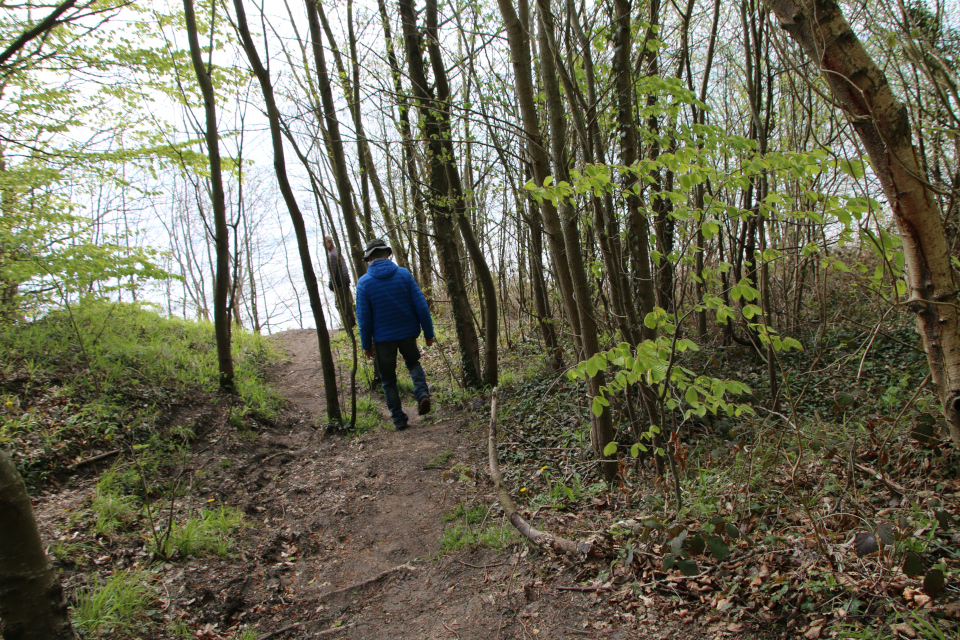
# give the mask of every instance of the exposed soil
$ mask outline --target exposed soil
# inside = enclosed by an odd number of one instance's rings
[[[224,559],[213,557],[153,565],[161,601],[155,616],[182,620],[196,637],[236,638],[242,629],[253,626],[261,638],[445,639],[544,638],[667,638],[682,634],[688,638],[745,637],[739,625],[705,624],[659,603],[635,607],[629,613],[609,605],[602,590],[590,590],[578,583],[584,567],[539,552],[518,541],[501,552],[482,547],[441,554],[440,540],[448,524],[441,518],[466,499],[496,504],[484,473],[449,473],[451,467],[486,470],[485,429],[468,426],[472,417],[454,407],[435,407],[435,414],[420,420],[412,410],[409,430],[393,432],[385,410],[382,428],[358,437],[328,435],[314,426],[324,406],[315,332],[297,329],[275,336],[290,358],[277,370],[275,384],[291,404],[284,419],[257,432],[255,438],[238,438],[222,407],[196,442],[183,474],[205,469],[211,474],[176,505],[180,514],[214,503],[242,508],[249,526],[238,533],[232,554]],[[40,497],[36,506],[46,540],[65,540],[73,530],[68,511],[88,507],[96,477],[77,479],[69,489]],[[145,549],[99,537],[86,552],[106,572],[144,561]],[[76,589],[85,578],[67,565],[64,578],[69,590]],[[496,522],[503,520],[495,506],[486,516]]]

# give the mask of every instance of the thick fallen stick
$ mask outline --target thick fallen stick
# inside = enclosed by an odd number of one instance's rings
[[[498,499],[510,523],[526,538],[538,546],[562,553],[578,560],[582,559],[583,555],[579,550],[576,543],[546,532],[539,531],[524,520],[517,510],[508,489],[505,484],[502,473],[500,469],[496,446],[498,395],[498,389],[494,388],[491,395],[491,415],[488,439],[488,448],[490,477],[493,482]]]

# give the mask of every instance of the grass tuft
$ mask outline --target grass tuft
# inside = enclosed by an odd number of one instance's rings
[[[207,555],[212,554],[222,558],[226,557],[233,545],[232,533],[243,524],[243,513],[232,507],[224,506],[211,510],[201,510],[198,518],[192,518],[182,525],[175,526],[167,544],[169,553],[176,552],[182,557]]]
[[[113,634],[129,637],[145,620],[145,613],[153,596],[150,586],[150,576],[145,571],[115,571],[104,583],[97,579],[94,584],[82,589],[77,593],[73,610],[73,624],[76,630],[85,636],[95,636]]]

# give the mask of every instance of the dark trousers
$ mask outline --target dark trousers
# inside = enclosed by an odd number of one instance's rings
[[[386,402],[389,409],[395,427],[405,427],[408,419],[402,409],[402,405],[397,385],[397,379],[396,368],[398,351],[403,358],[405,365],[413,381],[415,397],[418,401],[429,395],[425,373],[419,361],[420,356],[415,337],[400,340],[374,343],[375,361],[380,374]]]

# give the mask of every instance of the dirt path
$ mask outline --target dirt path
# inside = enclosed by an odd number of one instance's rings
[[[298,638],[331,636],[371,640],[382,639],[604,638],[638,637],[625,626],[613,626],[592,613],[594,595],[547,588],[518,543],[502,553],[483,548],[440,555],[440,539],[447,525],[441,517],[476,489],[444,473],[456,464],[474,469],[486,468],[482,432],[466,429],[466,417],[440,406],[435,415],[421,421],[412,410],[409,430],[395,433],[384,416],[383,428],[356,438],[323,436],[309,426],[323,410],[316,339],[312,331],[288,331],[276,337],[290,357],[277,379],[281,391],[294,405],[300,427],[277,439],[290,450],[267,461],[251,463],[265,483],[254,497],[274,534],[258,553],[270,564],[250,567],[244,600],[262,603],[274,614],[261,617],[260,626],[265,632],[299,624],[282,637]],[[442,465],[431,466],[446,452],[452,453]],[[560,562],[540,558],[547,566]],[[481,481],[481,493],[490,491]]]
[[[600,593],[576,590],[576,577],[582,569],[557,558],[530,556],[527,547],[519,542],[502,551],[480,548],[440,554],[440,540],[447,525],[442,518],[468,497],[495,506],[489,482],[472,471],[486,469],[485,429],[469,426],[469,417],[450,407],[437,407],[435,414],[421,421],[410,409],[410,428],[403,432],[392,431],[385,407],[382,428],[354,439],[319,435],[309,425],[324,409],[315,333],[311,331],[289,331],[275,337],[290,357],[276,381],[299,415],[285,445],[291,450],[265,464],[254,462],[260,477],[271,480],[255,496],[274,534],[258,553],[271,564],[250,565],[246,600],[268,607],[257,623],[266,632],[288,628],[286,638],[333,637],[370,640],[433,639],[621,638],[730,637],[736,633],[698,628],[695,623],[680,624],[640,605],[633,614],[614,613]],[[468,469],[466,476],[448,471],[456,465]],[[496,506],[487,517],[502,523]],[[412,398],[404,398],[405,407],[413,404]],[[451,456],[437,466],[446,451]]]
[[[473,416],[443,405],[425,420],[412,416],[409,430],[393,432],[385,410],[381,428],[358,437],[330,436],[313,426],[324,407],[315,332],[289,331],[274,338],[289,356],[276,373],[274,382],[290,403],[290,412],[275,424],[263,425],[255,434],[236,431],[225,403],[187,407],[170,422],[187,421],[199,435],[176,477],[191,479],[175,508],[178,521],[216,505],[242,509],[247,526],[236,534],[231,552],[225,559],[211,555],[159,564],[149,561],[150,541],[139,534],[90,537],[89,526],[71,516],[87,512],[99,476],[92,469],[55,493],[39,496],[35,503],[44,539],[79,545],[59,562],[69,594],[89,583],[91,570],[102,578],[135,567],[149,567],[147,578],[160,601],[151,615],[160,629],[178,625],[186,637],[232,640],[247,638],[295,640],[326,637],[359,640],[467,639],[666,638],[683,634],[687,639],[729,637],[734,634],[674,621],[684,613],[631,601],[630,613],[610,606],[605,592],[587,591],[577,583],[607,568],[605,559],[590,569],[532,551],[518,540],[501,550],[483,546],[441,553],[441,539],[449,523],[443,519],[462,502],[495,505],[486,470],[485,429],[469,426]],[[505,527],[496,505],[487,510],[483,526]],[[175,637],[167,633],[140,635],[140,640]]]

